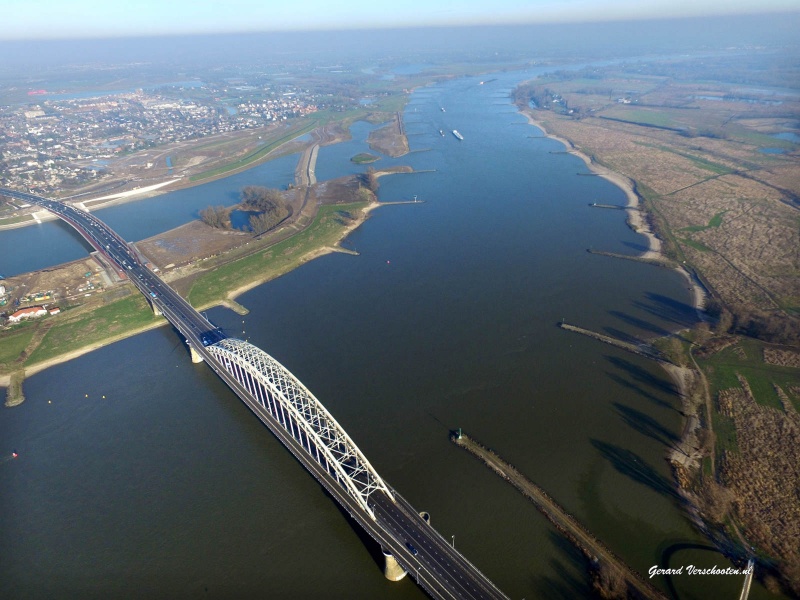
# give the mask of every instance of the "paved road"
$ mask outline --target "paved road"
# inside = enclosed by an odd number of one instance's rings
[[[104,223],[92,215],[67,204],[33,195],[0,188],[0,194],[37,204],[51,211],[75,227],[88,242],[115,264],[121,276],[126,276],[162,313],[212,368],[361,526],[385,549],[389,550],[395,558],[431,597],[446,599],[507,599],[505,595],[496,587],[419,515],[418,511],[394,491],[394,500],[382,491],[373,492],[368,500],[376,518],[372,518],[328,473],[301,444],[297,442],[254,396],[237,381],[208,350],[208,346],[226,337],[144,264],[136,251]]]

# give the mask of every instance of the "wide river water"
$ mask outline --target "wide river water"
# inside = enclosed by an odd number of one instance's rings
[[[427,172],[381,178],[381,201],[420,199],[425,203],[382,207],[344,243],[361,255],[330,254],[238,298],[252,312],[244,318],[220,307],[207,314],[231,335],[247,338],[285,364],[326,405],[381,474],[419,509],[431,512],[433,525],[512,598],[580,598],[590,593],[586,561],[523,497],[448,439],[448,430],[459,427],[493,448],[539,484],[634,568],[730,565],[692,529],[676,502],[665,452],[681,432],[680,403],[669,380],[656,364],[558,328],[560,319],[610,334],[649,337],[690,324],[694,318],[686,282],[672,271],[586,253],[587,247],[636,254],[646,241],[626,226],[623,212],[588,207],[591,202],[624,204],[624,193],[602,178],[589,176],[584,164],[526,122],[509,101],[509,91],[532,72],[505,73],[482,85],[478,78],[463,78],[416,90],[404,113],[412,153],[399,159],[382,158],[375,166],[406,164]],[[26,402],[0,413],[0,595],[4,598],[425,598],[410,578],[391,584],[383,578],[378,547],[350,522],[313,479],[206,366],[191,364],[180,336],[165,326],[31,376],[25,383]],[[97,212],[128,239],[140,239],[186,221],[208,204],[232,204],[243,184],[282,185],[291,180],[296,155],[209,184]],[[57,223],[0,233],[0,271],[19,272],[86,255],[80,240]],[[684,575],[652,582],[681,598],[736,598],[741,577]],[[359,170],[348,158],[368,149],[364,141],[371,125],[354,125],[352,141],[320,150],[316,174],[321,179]]]

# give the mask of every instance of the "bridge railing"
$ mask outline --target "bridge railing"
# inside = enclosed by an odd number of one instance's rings
[[[253,396],[307,452],[309,456],[324,468],[358,503],[375,520],[375,516],[369,502],[369,495],[376,491],[382,491],[394,501],[393,493],[345,431],[325,408],[297,378],[276,360],[252,344],[233,338],[227,338],[206,348],[239,383],[247,389]]]

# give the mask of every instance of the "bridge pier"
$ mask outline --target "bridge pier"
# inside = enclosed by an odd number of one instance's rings
[[[154,302],[150,302],[151,307],[154,314],[154,316],[162,316],[162,312]]]
[[[419,514],[428,525],[430,525],[430,514],[426,511],[420,511]]]
[[[399,564],[389,550],[382,548],[382,552],[385,560],[384,570],[384,574],[387,579],[394,582],[400,581],[405,577],[407,573]]]
[[[204,361],[203,357],[190,345],[189,346],[190,354],[192,362],[193,363],[200,363]]]

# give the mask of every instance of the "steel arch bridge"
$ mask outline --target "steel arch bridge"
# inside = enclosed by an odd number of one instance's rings
[[[234,338],[226,338],[206,348],[221,364],[303,448],[311,458],[323,467],[372,518],[376,518],[369,502],[369,496],[378,489],[394,501],[393,493],[345,431],[310,391],[287,369],[275,359],[259,348],[247,342]]]

